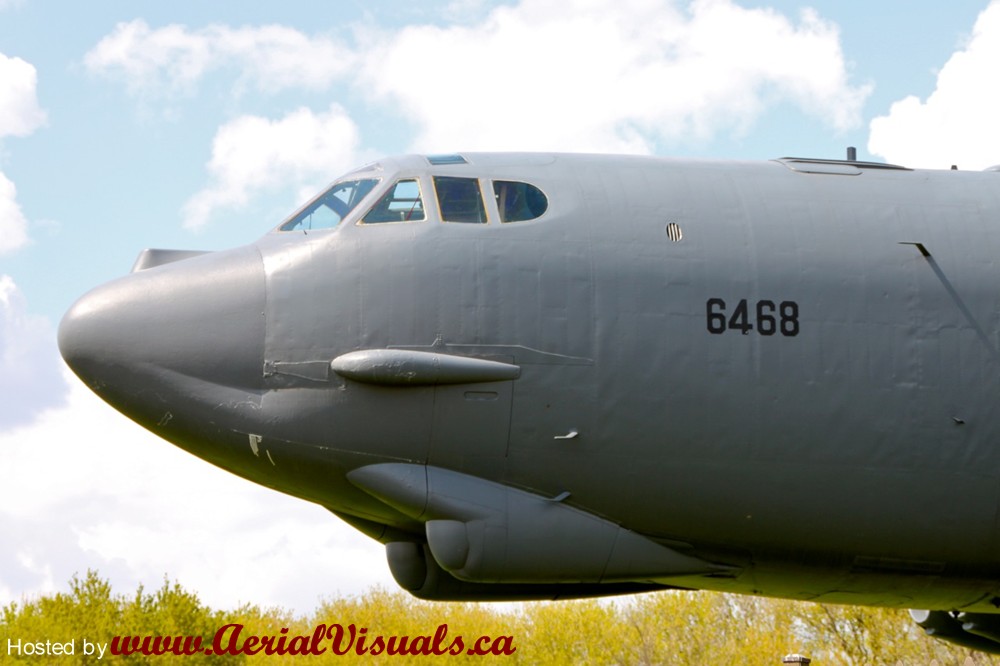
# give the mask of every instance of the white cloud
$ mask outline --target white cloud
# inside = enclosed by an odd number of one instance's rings
[[[893,103],[887,115],[875,118],[870,124],[869,152],[883,156],[888,160],[912,167],[948,168],[953,163],[963,168],[981,168],[1000,163],[1000,134],[996,130],[1000,109],[1000,89],[996,85],[997,72],[1000,67],[1000,3],[995,0],[978,17],[973,33],[964,49],[956,52],[939,71],[935,91],[924,101],[913,95]]]
[[[0,140],[10,136],[21,137],[29,135],[45,123],[46,115],[38,104],[36,91],[37,85],[37,72],[31,64],[19,58],[13,58],[0,53]],[[17,201],[15,185],[0,171],[0,256],[25,246],[28,241],[27,222]]]
[[[276,25],[237,28],[215,25],[196,30],[175,24],[153,30],[141,19],[121,23],[85,55],[84,64],[91,71],[124,80],[130,92],[155,96],[192,91],[205,75],[216,69],[234,68],[240,71],[237,88],[252,84],[262,91],[276,93],[291,88],[323,89],[352,68],[352,52],[331,38],[323,36],[309,37],[294,29]]]
[[[88,68],[124,80],[133,92],[158,95],[195,89],[211,71],[237,70],[236,89],[252,85],[273,91],[301,88],[326,91],[335,81],[347,80],[382,108],[389,108],[418,128],[410,148],[423,152],[459,149],[652,152],[658,141],[705,140],[720,132],[744,134],[769,106],[788,101],[840,131],[856,125],[869,87],[850,85],[836,27],[806,10],[796,23],[770,9],[744,9],[730,0],[695,0],[682,8],[670,0],[578,0],[567,7],[542,0],[523,0],[518,5],[497,7],[475,23],[442,27],[426,25],[389,30],[355,27],[355,40],[365,48],[353,50],[330,37],[312,36],[281,26],[231,28],[217,25],[195,30],[178,24],[154,29],[141,20],[120,24],[85,56]],[[341,106],[334,104],[321,113],[303,107],[277,120],[246,114],[219,127],[213,143],[208,186],[190,198],[182,210],[186,228],[200,229],[221,211],[243,208],[261,190],[316,188],[358,162],[359,129]],[[451,9],[473,12],[480,4],[458,2]]]
[[[47,318],[29,314],[24,297],[12,278],[7,275],[0,275],[0,396],[0,430],[29,422],[44,408],[63,403],[66,387],[61,375],[61,365],[55,352],[54,335]]]
[[[232,608],[244,602],[265,606],[278,605],[301,612],[311,611],[319,598],[339,593],[358,594],[375,584],[393,585],[380,545],[359,534],[320,507],[256,486],[199,460],[152,435],[105,405],[66,371],[72,386],[67,407],[48,411],[34,424],[0,435],[5,474],[0,489],[0,529],[6,546],[0,550],[0,606],[20,597],[64,589],[72,574],[94,567],[122,593],[142,583],[148,588],[158,588],[165,576],[179,582],[215,608]]]
[[[16,199],[16,189],[14,184],[0,171],[0,255],[19,249],[28,243],[27,221]]]
[[[237,209],[246,205],[253,196],[263,191],[274,191],[284,188],[302,189],[307,186],[317,189],[356,164],[360,140],[356,126],[342,107],[333,103],[326,112],[317,114],[306,108],[301,108],[277,120],[250,115],[240,117],[222,126],[213,140],[212,156],[207,166],[212,183],[192,197],[184,207],[184,227],[195,229],[202,228],[219,209]]]
[[[380,101],[388,101],[417,122],[421,132],[414,145],[420,150],[441,150],[449,148],[603,150],[649,153],[656,139],[706,138],[720,131],[744,132],[769,104],[786,99],[840,131],[856,125],[869,88],[850,86],[836,27],[805,11],[797,25],[772,10],[740,8],[730,0],[694,0],[685,13],[666,0],[582,0],[566,5],[537,0],[524,0],[519,5],[498,7],[480,25],[446,27],[420,26],[381,36],[367,58],[361,87]]]
[[[85,56],[89,69],[122,78],[134,92],[191,91],[212,69],[238,69],[238,89],[252,83],[262,90],[327,89],[336,81],[349,78],[361,91],[417,123],[421,133],[414,142],[417,149],[439,150],[448,148],[608,150],[649,152],[658,139],[708,138],[720,131],[744,133],[769,105],[787,100],[839,131],[856,126],[870,86],[851,86],[836,27],[808,9],[794,22],[773,10],[741,8],[731,0],[695,0],[682,9],[670,0],[579,0],[558,5],[542,0],[523,0],[518,5],[497,7],[476,24],[439,27],[428,25],[381,31],[357,26],[355,40],[365,48],[353,49],[331,37],[308,36],[286,27],[234,28],[213,25],[196,31],[177,24],[153,30],[141,20],[121,24]],[[480,3],[456,2],[451,9],[471,13]]]
[[[45,113],[39,108],[36,94],[37,82],[37,74],[35,68],[29,63],[19,58],[6,56],[0,52],[0,139],[9,136],[27,136],[43,125],[46,119]]]

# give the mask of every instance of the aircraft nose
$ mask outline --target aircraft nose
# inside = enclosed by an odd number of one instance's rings
[[[59,325],[58,342],[63,358],[83,381],[112,405],[141,422],[143,407],[152,401],[164,403],[181,394],[189,398],[213,386],[248,391],[258,389],[262,381],[264,334],[264,274],[261,256],[254,246],[204,255],[133,273],[92,290],[73,305]]]

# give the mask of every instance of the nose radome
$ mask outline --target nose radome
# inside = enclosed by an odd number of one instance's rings
[[[157,383],[183,377],[223,386],[254,389],[261,383],[263,361],[265,288],[263,265],[258,249],[251,247],[203,255],[131,274],[91,290],[72,306],[60,324],[58,338],[61,354],[76,374],[96,391],[123,394],[144,390],[157,390]]]

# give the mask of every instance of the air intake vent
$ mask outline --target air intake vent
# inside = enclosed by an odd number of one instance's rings
[[[683,233],[681,227],[677,224],[672,222],[668,224],[666,229],[669,239],[674,242],[678,242],[681,241],[683,237]]]

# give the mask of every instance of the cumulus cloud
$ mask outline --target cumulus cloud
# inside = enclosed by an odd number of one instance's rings
[[[333,103],[326,112],[317,114],[306,108],[301,108],[277,120],[251,115],[242,116],[222,126],[213,140],[212,156],[207,166],[212,183],[193,197],[184,206],[184,223],[187,228],[196,229],[203,227],[219,209],[237,209],[247,204],[252,196],[263,191],[311,186],[315,189],[331,180],[356,163],[360,141],[357,127],[341,106]]]
[[[237,87],[252,85],[263,91],[278,92],[292,88],[323,89],[351,68],[353,55],[351,51],[330,37],[320,36],[310,37],[292,28],[276,25],[237,28],[215,25],[197,30],[175,24],[154,30],[142,19],[121,23],[85,55],[84,64],[91,71],[124,81],[131,92],[156,96],[193,91],[201,80],[212,70],[234,68],[240,72]]]
[[[296,87],[322,91],[338,80],[349,80],[376,102],[388,104],[419,127],[416,149],[471,148],[600,149],[649,152],[657,139],[707,138],[722,130],[743,134],[769,105],[788,101],[840,131],[856,126],[870,87],[851,85],[836,26],[807,9],[795,22],[771,9],[747,9],[729,0],[695,0],[683,6],[672,0],[577,0],[566,6],[539,0],[522,0],[519,4],[501,6],[475,22],[442,27],[426,25],[397,29],[355,28],[361,51],[331,37],[306,35],[286,27],[236,28],[213,26],[197,30],[175,25],[154,29],[141,20],[121,24],[85,56],[89,69],[123,79],[133,91],[190,91],[209,71],[230,67],[239,71],[239,85],[277,91]],[[454,8],[478,7],[478,3],[454,3]]]
[[[836,27],[808,9],[794,21],[772,10],[742,8],[730,0],[697,0],[684,4],[669,0],[577,0],[568,7],[541,0],[523,0],[518,4],[500,6],[470,22],[388,29],[356,26],[354,38],[364,49],[279,26],[233,28],[219,25],[196,29],[175,25],[154,29],[141,20],[120,24],[88,53],[85,60],[89,69],[123,80],[133,92],[157,94],[194,90],[209,72],[226,69],[238,71],[236,88],[252,85],[274,91],[295,88],[327,91],[335,82],[348,81],[378,107],[391,109],[417,128],[411,150],[434,151],[454,149],[652,152],[659,141],[707,140],[719,132],[745,133],[769,106],[789,102],[838,131],[856,126],[870,87],[851,85]],[[358,161],[359,131],[342,106],[334,104],[321,113],[303,107],[277,120],[246,114],[221,126],[216,134],[207,168],[211,183],[185,203],[184,226],[200,229],[219,211],[244,207],[258,191],[297,188],[324,183]],[[455,3],[451,8],[477,14],[478,3]]]
[[[66,393],[66,386],[61,375],[61,364],[55,349],[55,336],[47,319],[29,313],[25,299],[12,278],[7,275],[0,275],[0,396],[0,431],[29,422],[44,408],[62,403]]]
[[[997,119],[1000,115],[1000,91],[995,84],[997,71],[1000,66],[1000,2],[994,0],[979,16],[967,45],[953,55],[938,73],[935,90],[925,101],[913,95],[895,102],[887,115],[875,118],[870,125],[869,151],[890,161],[914,167],[948,168],[952,163],[964,168],[983,168],[1000,163],[1000,133],[996,132]]]
[[[19,58],[13,58],[0,53],[0,140],[6,137],[23,137],[29,135],[45,123],[46,115],[38,104],[36,92],[37,84],[37,72],[31,64]],[[19,249],[28,243],[27,222],[17,201],[15,185],[0,171],[0,255]]]
[[[16,186],[0,171],[0,255],[14,251],[26,245],[28,241],[27,221],[16,199]]]
[[[27,136],[44,124],[46,116],[39,106],[36,95],[37,75],[35,68],[29,63],[19,58],[6,56],[0,52],[0,139],[9,136]]]
[[[120,591],[134,589],[139,583],[156,588],[165,576],[177,580],[213,607],[232,608],[246,602],[265,606],[278,605],[304,613],[315,608],[318,598],[338,594],[358,594],[375,584],[393,585],[381,546],[351,529],[320,507],[261,488],[201,461],[159,439],[112,410],[66,370],[66,381],[72,385],[67,406],[48,411],[34,424],[0,435],[6,477],[0,487],[0,529],[6,544],[0,551],[0,606],[21,597],[64,589],[71,575],[94,567]]]
[[[419,124],[416,148],[438,150],[451,146],[485,149],[516,148],[650,152],[656,139],[707,138],[720,131],[744,132],[770,103],[789,101],[841,131],[857,125],[870,87],[850,85],[837,29],[811,11],[803,12],[797,24],[772,10],[743,8],[728,0],[695,0],[683,11],[667,0],[578,0],[569,6],[538,0],[523,0],[519,5],[497,7],[485,20],[473,26],[417,26],[381,38],[380,47],[368,53],[362,89],[402,110]]]

